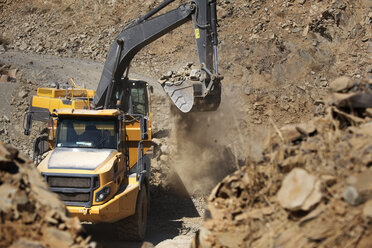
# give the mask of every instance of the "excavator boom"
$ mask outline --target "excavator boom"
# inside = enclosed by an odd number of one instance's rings
[[[115,108],[119,107],[125,111],[125,99],[127,99],[125,88],[125,84],[130,81],[127,77],[130,63],[133,58],[142,48],[188,21],[193,20],[196,42],[200,66],[200,72],[201,76],[198,81],[191,81],[187,80],[179,84],[165,84],[163,87],[177,107],[183,112],[196,111],[214,111],[219,105],[221,97],[221,87],[220,82],[222,78],[218,73],[217,58],[217,27],[216,4],[215,0],[210,1],[206,0],[196,0],[160,15],[150,18],[150,17],[175,0],[166,0],[160,5],[138,20],[124,29],[116,38],[109,51],[93,103],[97,109],[108,108]],[[120,107],[116,104],[120,102]]]

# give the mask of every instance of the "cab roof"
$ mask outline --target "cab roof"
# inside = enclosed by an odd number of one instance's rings
[[[99,117],[106,116],[118,116],[122,114],[123,114],[123,112],[119,110],[115,109],[111,109],[95,110],[75,109],[72,109],[65,108],[61,109],[57,109],[55,113],[60,116],[68,116],[66,115],[75,116],[101,116]]]

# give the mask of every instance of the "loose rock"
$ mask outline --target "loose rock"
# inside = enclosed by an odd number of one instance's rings
[[[284,179],[281,188],[278,193],[277,197],[280,204],[283,207],[290,210],[300,210],[303,206],[304,210],[306,210],[320,200],[317,193],[309,199],[309,203],[304,205],[305,201],[306,201],[313,191],[315,186],[315,177],[309,174],[305,170],[298,168],[294,168]]]
[[[353,81],[348,77],[347,76],[343,76],[336,79],[330,83],[330,88],[335,92],[340,92],[346,90],[350,88],[354,85]]]

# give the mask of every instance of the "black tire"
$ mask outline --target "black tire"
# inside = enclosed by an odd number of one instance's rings
[[[116,225],[119,239],[123,240],[140,241],[145,238],[147,222],[147,210],[148,206],[147,195],[147,190],[145,185],[142,185],[141,190],[138,195],[136,205],[136,210],[135,214],[117,222]]]
[[[150,188],[148,187],[146,187],[147,193],[147,213],[150,213],[151,209],[151,201],[150,192]]]

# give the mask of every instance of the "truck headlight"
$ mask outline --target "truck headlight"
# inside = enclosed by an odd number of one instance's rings
[[[95,200],[96,202],[100,202],[104,200],[110,193],[110,191],[111,191],[109,186],[107,186],[103,188],[97,192],[95,196]]]

